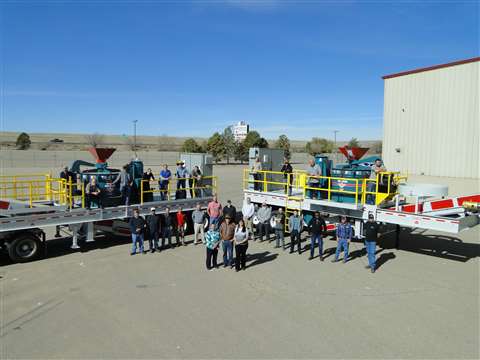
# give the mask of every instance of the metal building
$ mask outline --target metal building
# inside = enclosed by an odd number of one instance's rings
[[[479,101],[479,77],[480,57],[388,75],[384,77],[384,112],[383,159],[388,169],[399,170],[410,174],[466,178],[480,178],[479,156],[480,152],[479,133],[480,114]]]

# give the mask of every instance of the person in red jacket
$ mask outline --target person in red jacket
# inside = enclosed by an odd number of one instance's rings
[[[182,212],[182,208],[180,208],[177,213],[176,215],[177,225],[177,245],[179,237],[183,246],[186,245],[185,242],[185,233],[184,229],[186,221],[186,218],[184,213]]]

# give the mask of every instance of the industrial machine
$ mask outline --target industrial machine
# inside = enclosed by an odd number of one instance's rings
[[[262,171],[265,172],[261,174],[261,180],[265,179],[266,181],[273,182],[279,182],[282,178],[282,174],[275,174],[275,172],[279,172],[281,170],[284,160],[284,149],[278,149],[262,148],[254,147],[249,149],[249,169],[252,169],[255,163],[257,158],[259,158],[262,166]],[[279,189],[282,187],[274,184],[268,188],[271,189]],[[253,190],[253,183],[250,184]],[[250,175],[252,180],[253,180],[253,175]]]
[[[104,148],[92,147],[87,150],[94,156],[96,163],[94,164],[81,160],[74,161],[70,170],[72,173],[72,181],[75,181],[77,174],[80,174],[81,180],[85,187],[92,177],[95,177],[98,185],[103,193],[102,201],[104,206],[115,206],[121,204],[120,183],[112,184],[121,171],[118,169],[109,168],[107,161],[116,149],[114,148]],[[132,191],[131,203],[138,203],[138,191],[143,173],[143,162],[137,159],[133,159],[128,165],[128,171],[132,178],[134,183]],[[88,166],[88,169],[81,169],[82,166]]]

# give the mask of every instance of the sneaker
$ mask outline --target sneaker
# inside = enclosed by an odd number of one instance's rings
[[[311,255],[308,259],[308,260],[312,260],[313,258]]]
[[[320,261],[324,262],[322,261],[324,261],[324,257],[322,256],[319,257]]]
[[[366,268],[364,269],[370,269],[370,266],[368,265],[364,267]]]
[[[338,261],[337,259],[332,259],[331,262],[334,263]]]
[[[132,256],[136,254],[135,252],[131,252],[130,255]]]
[[[289,251],[290,254],[294,253],[292,252],[294,251]]]
[[[347,259],[343,259],[342,262],[344,264],[349,260]]]
[[[147,251],[143,251],[142,254],[147,254]]]
[[[375,268],[371,268],[371,273],[375,273]]]

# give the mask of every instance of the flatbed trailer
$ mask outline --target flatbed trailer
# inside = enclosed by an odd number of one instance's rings
[[[363,225],[371,213],[378,222],[397,226],[397,235],[401,227],[418,228],[455,234],[479,224],[479,215],[464,208],[463,203],[469,202],[480,203],[480,194],[439,199],[425,199],[419,203],[410,204],[403,201],[397,190],[399,184],[405,181],[406,177],[394,172],[386,172],[381,174],[375,179],[356,179],[355,191],[335,188],[331,186],[334,178],[338,183],[345,182],[352,182],[352,178],[336,178],[324,176],[309,176],[303,172],[298,171],[286,176],[282,172],[268,171],[257,171],[261,176],[256,180],[249,169],[244,169],[243,184],[244,199],[250,198],[251,202],[259,206],[264,202],[275,210],[283,207],[287,216],[297,209],[307,218],[317,211],[326,215],[327,227],[329,231],[335,230],[340,216],[344,215],[353,220],[355,237],[359,239],[363,238]],[[354,201],[350,202],[341,202],[332,200],[335,194],[346,194],[353,195]],[[324,182],[325,186],[313,187],[308,185],[311,178]],[[307,195],[310,190],[324,195],[319,198],[311,198]],[[370,181],[375,183],[375,191],[368,191],[367,185]],[[389,184],[386,188],[379,185],[382,181]],[[288,232],[288,219],[285,223],[285,231]],[[367,201],[370,195],[373,205]],[[255,182],[261,185],[255,187]]]
[[[215,177],[211,176],[207,185],[193,189],[185,187],[185,194],[192,193],[189,198],[175,199],[173,194],[174,190],[167,189],[168,195],[166,200],[160,200],[160,193],[165,190],[156,189],[153,181],[145,192],[151,194],[152,201],[144,202],[127,206],[120,206],[101,208],[85,208],[84,194],[77,196],[71,195],[68,184],[62,179],[54,179],[40,175],[24,175],[20,181],[10,179],[0,181],[0,249],[6,250],[13,262],[24,262],[33,260],[46,253],[47,249],[44,228],[53,227],[69,229],[72,237],[72,249],[79,249],[78,241],[81,236],[88,242],[94,241],[95,235],[100,232],[124,236],[130,236],[127,221],[132,215],[134,209],[138,209],[142,216],[150,214],[153,206],[156,214],[163,214],[168,207],[173,213],[181,209],[185,212],[187,221],[187,232],[193,229],[190,213],[199,204],[202,210],[206,208],[217,188]],[[143,187],[140,199],[144,198]]]

